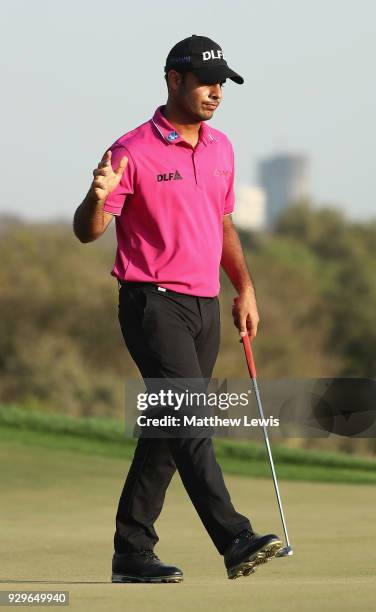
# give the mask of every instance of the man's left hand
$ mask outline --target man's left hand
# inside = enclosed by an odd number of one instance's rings
[[[232,313],[234,324],[238,329],[241,337],[248,334],[250,341],[254,339],[257,333],[257,328],[260,320],[257,307],[256,300],[253,290],[248,290],[239,294],[239,296],[234,298],[234,303],[232,307]]]

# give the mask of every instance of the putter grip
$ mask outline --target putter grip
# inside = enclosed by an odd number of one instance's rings
[[[248,335],[242,337],[243,345],[247,362],[249,373],[252,379],[256,379],[256,370],[253,358],[253,354],[252,353],[250,340]]]

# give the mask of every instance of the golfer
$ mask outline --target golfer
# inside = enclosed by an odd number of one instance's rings
[[[231,217],[234,207],[234,158],[232,145],[226,135],[208,125],[222,99],[222,87],[227,78],[241,85],[244,79],[228,66],[220,46],[207,37],[193,35],[176,44],[168,54],[165,69],[168,96],[166,104],[156,109],[152,118],[119,138],[109,148],[93,173],[94,179],[84,200],[74,214],[74,233],[82,243],[94,241],[102,235],[115,215],[118,250],[111,274],[118,279],[119,295],[118,317],[124,341],[144,380],[152,379],[209,381],[218,355],[220,337],[219,272],[222,265],[237,293],[232,309],[232,316],[241,336],[248,334],[251,340],[256,336],[259,319],[254,288]],[[161,512],[167,488],[176,469],[191,500],[216,549],[223,556],[228,578],[251,574],[257,565],[273,557],[282,546],[282,542],[275,534],[261,535],[255,533],[248,518],[238,513],[234,507],[215,456],[211,437],[144,437],[140,436],[120,498],[116,518],[112,572],[112,582],[182,582],[184,573],[178,568],[164,563],[153,552],[158,539],[154,524]]]

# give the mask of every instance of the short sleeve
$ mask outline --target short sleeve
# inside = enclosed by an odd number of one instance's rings
[[[111,165],[113,170],[116,170],[121,160],[125,155],[128,159],[128,162],[121,179],[115,190],[109,194],[103,207],[104,211],[108,212],[116,216],[120,216],[127,194],[134,194],[135,170],[134,162],[128,150],[122,145],[116,144],[107,149],[112,151]]]
[[[229,184],[225,199],[224,211],[224,215],[231,214],[234,210],[235,203],[234,184],[234,154],[232,144],[231,147],[231,172],[229,178]]]

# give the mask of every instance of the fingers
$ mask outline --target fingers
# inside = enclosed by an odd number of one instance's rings
[[[94,177],[101,176],[106,176],[108,174],[108,170],[102,168],[98,169],[98,168],[94,170],[93,171],[92,173]]]
[[[241,316],[239,322],[239,327],[238,325],[239,332],[241,337],[246,336],[248,332],[247,325],[247,321],[245,316]]]
[[[234,298],[233,302],[232,310],[232,314],[234,322],[234,325],[238,328],[239,332],[240,338],[239,342],[242,342],[242,337],[249,335],[248,336],[251,342],[256,337],[257,333],[257,329],[259,321],[258,313],[251,311],[246,308],[240,308],[238,304],[238,298]]]
[[[104,154],[102,159],[99,163],[96,169],[94,169],[92,173],[95,178],[99,176],[106,176],[112,173],[112,167],[111,162],[112,154],[111,149]],[[128,162],[128,157],[124,156],[119,163],[118,167],[114,173],[118,176],[122,175],[126,166]]]
[[[102,182],[103,179],[97,178],[95,178],[92,183],[92,188],[97,189],[101,189],[104,191],[106,191],[106,187],[105,183]]]
[[[110,150],[106,151],[98,165],[99,168],[102,165],[109,165],[111,161],[112,156],[112,152],[113,151]]]
[[[97,168],[93,170],[94,171],[92,173],[95,179],[98,176],[105,176],[111,173],[112,171],[112,167],[111,162],[112,154],[111,150],[107,150],[109,151],[106,151],[101,160],[98,164]]]
[[[123,174],[124,170],[127,165],[128,161],[128,157],[124,156],[121,160],[115,172],[116,175],[120,176]]]
[[[235,297],[233,301],[232,310],[232,314],[234,321],[235,326],[238,327],[241,336],[242,336],[246,335],[247,331],[246,322],[246,317],[243,313],[243,316],[239,311],[237,307],[238,297]]]
[[[242,330],[239,333],[240,337],[239,342],[242,342],[242,338],[248,336],[251,343],[256,336],[257,334],[257,327],[254,327],[248,326],[246,331]]]
[[[112,169],[111,162],[112,155],[112,151],[111,150],[107,150],[109,151],[106,151],[101,160],[98,164],[97,168],[100,169],[98,168]]]
[[[251,319],[248,315],[247,321],[246,319],[247,331],[248,335],[251,341],[256,337],[257,331],[258,323],[255,322],[251,320]]]

